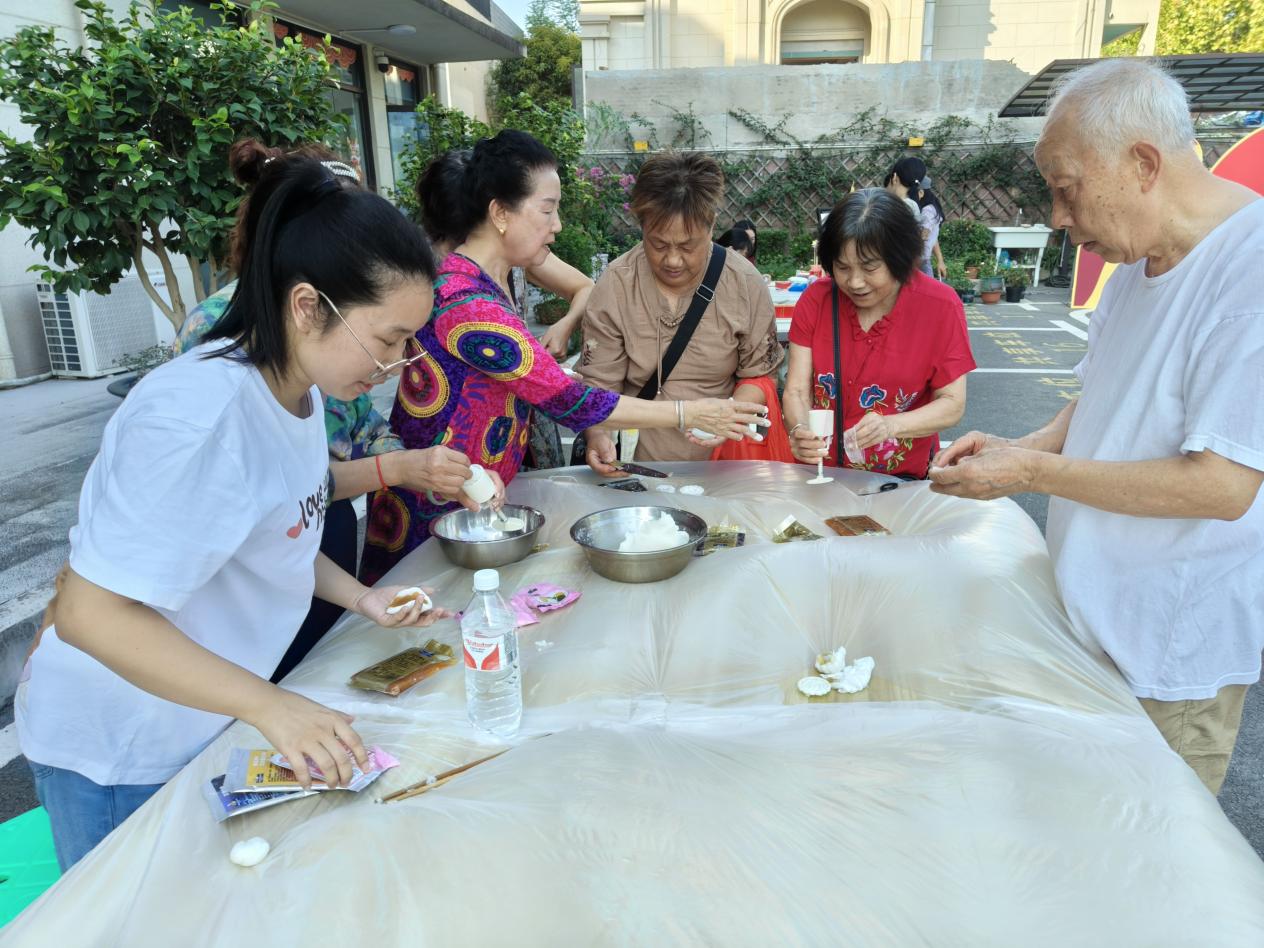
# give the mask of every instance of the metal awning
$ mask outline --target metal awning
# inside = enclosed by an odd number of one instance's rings
[[[1154,57],[1154,61],[1162,63],[1187,90],[1192,113],[1264,109],[1264,53],[1244,53],[1240,54],[1206,54]],[[1045,114],[1045,106],[1053,86],[1060,77],[1083,66],[1099,61],[1095,59],[1069,59],[1054,61],[1028,82],[998,114],[1003,118],[1037,117]]]
[[[276,14],[283,18],[292,15],[347,39],[374,45],[405,61],[421,64],[495,60],[521,57],[526,54],[520,36],[505,31],[514,25],[490,2],[471,2],[470,7],[480,11],[488,9],[488,19],[484,20],[445,0],[376,0],[372,3],[349,4],[342,0],[280,0]],[[393,24],[412,25],[416,34],[408,36],[389,34],[382,29]]]

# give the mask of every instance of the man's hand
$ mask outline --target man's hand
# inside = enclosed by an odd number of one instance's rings
[[[1027,449],[1004,445],[994,447],[972,443],[962,445],[961,454],[949,456],[961,442],[955,441],[950,447],[939,453],[930,469],[931,490],[938,493],[981,500],[990,500],[1032,490],[1040,453]],[[939,462],[948,456],[949,466],[940,466]]]
[[[1011,444],[1006,439],[976,431],[972,431],[954,440],[951,445],[941,449],[931,461],[931,468],[948,467],[954,465],[962,458],[980,454],[984,451]]]
[[[606,432],[599,429],[589,429],[586,433],[587,438],[586,461],[592,470],[602,476],[609,477],[623,474],[620,470],[613,466],[617,459],[616,447],[614,441]]]

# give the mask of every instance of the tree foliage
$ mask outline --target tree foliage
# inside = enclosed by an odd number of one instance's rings
[[[395,194],[395,201],[417,219],[416,182],[432,160],[452,148],[471,148],[478,140],[505,128],[513,128],[530,133],[552,151],[557,159],[562,195],[559,211],[564,227],[554,246],[554,253],[583,272],[589,272],[591,255],[598,250],[594,219],[601,204],[593,177],[577,173],[586,133],[583,119],[566,104],[557,102],[539,103],[525,92],[504,99],[496,121],[491,127],[471,118],[458,110],[443,106],[431,95],[416,108],[419,118],[417,140],[409,145],[401,157],[402,173]]]
[[[1156,42],[1156,53],[1160,55],[1207,53],[1264,52],[1264,0],[1162,0]]]
[[[77,0],[87,41],[84,47],[67,46],[46,26],[28,26],[0,43],[0,96],[17,107],[30,140],[0,133],[0,227],[14,221],[32,232],[29,243],[44,252],[46,264],[31,268],[61,291],[106,291],[134,267],[154,301],[178,328],[186,312],[172,265],[173,254],[188,257],[199,299],[208,291],[199,278],[203,261],[210,265],[214,290],[241,194],[228,169],[227,153],[232,142],[247,135],[280,147],[327,137],[338,127],[329,99],[328,63],[320,50],[308,50],[290,38],[276,45],[268,21],[252,17],[248,26],[203,24],[186,10],[153,14],[135,4],[117,20],[100,0]],[[150,285],[141,251],[151,250],[164,269],[170,304]],[[266,6],[257,0],[248,9],[258,15]]]
[[[528,32],[524,44],[527,54],[523,58],[502,60],[492,68],[489,85],[489,104],[491,115],[502,122],[513,107],[512,99],[525,93],[537,105],[545,107],[555,105],[568,108],[572,105],[573,68],[582,64],[580,39],[576,32],[578,3],[574,3],[573,25],[559,23],[555,17],[566,4],[541,0],[534,0],[527,17]]]

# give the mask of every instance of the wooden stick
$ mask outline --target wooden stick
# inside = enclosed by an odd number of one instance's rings
[[[513,748],[511,746],[489,755],[436,775],[392,793],[378,799],[377,803],[389,803],[413,797],[429,791],[472,768],[500,756]],[[554,732],[547,732],[535,736],[529,739],[534,740],[549,736]]]
[[[380,798],[378,803],[389,803],[415,796],[428,791],[469,770],[478,765],[491,760],[507,752],[510,748],[506,748],[498,752],[426,779]]]

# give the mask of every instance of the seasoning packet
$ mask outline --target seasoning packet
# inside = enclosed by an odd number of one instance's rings
[[[352,687],[397,696],[422,680],[442,669],[457,664],[452,646],[430,639],[422,647],[408,649],[354,674],[348,682]]]
[[[745,544],[746,535],[739,526],[731,524],[720,524],[709,527],[707,534],[696,546],[694,556],[699,557],[708,555],[719,549],[727,549],[741,547]]]
[[[824,539],[797,521],[793,516],[789,516],[779,524],[772,538],[774,543],[782,543],[803,540],[817,540]]]
[[[230,751],[228,764],[222,787],[231,794],[267,792],[273,791],[292,792],[303,790],[287,760],[272,748],[262,749],[235,748]],[[386,770],[399,765],[399,760],[376,745],[368,750],[369,770],[363,770],[353,762],[351,782],[344,789],[359,792],[379,777]],[[318,766],[308,761],[313,781],[322,781],[326,778]],[[312,791],[322,791],[328,789],[324,784],[313,782]]]
[[[830,518],[824,521],[833,531],[841,536],[891,535],[891,531],[870,517],[863,516],[840,516]]]
[[[202,785],[203,796],[211,810],[216,823],[222,822],[235,816],[265,808],[277,804],[317,794],[316,790],[269,791],[259,792],[229,793],[223,789],[226,773],[215,777]]]

